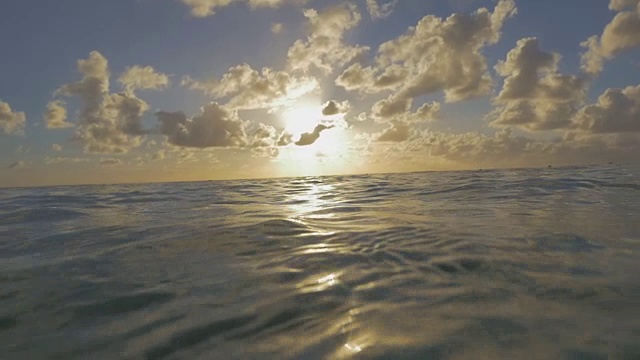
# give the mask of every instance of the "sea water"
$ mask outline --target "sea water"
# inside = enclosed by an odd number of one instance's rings
[[[640,359],[640,172],[637,167],[613,166],[289,178],[258,180],[0,189],[0,359]]]

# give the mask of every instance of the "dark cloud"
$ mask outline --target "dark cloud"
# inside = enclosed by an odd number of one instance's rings
[[[319,124],[314,128],[313,132],[301,134],[300,139],[294,143],[299,146],[305,146],[310,145],[316,142],[319,138],[322,131],[333,128],[333,124],[328,126],[323,124]]]

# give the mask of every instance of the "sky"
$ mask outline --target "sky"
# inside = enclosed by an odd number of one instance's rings
[[[576,165],[639,162],[640,146],[640,0],[199,0],[2,0],[0,10],[0,187],[76,184],[183,181],[366,173]]]

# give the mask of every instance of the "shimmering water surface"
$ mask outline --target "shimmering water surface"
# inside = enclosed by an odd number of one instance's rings
[[[84,186],[0,190],[0,359],[540,359],[640,359],[640,173],[637,167],[613,166],[599,167],[320,177],[241,181],[132,185]]]

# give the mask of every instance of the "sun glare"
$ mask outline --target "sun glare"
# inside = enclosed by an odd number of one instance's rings
[[[312,132],[314,128],[320,121],[322,117],[320,106],[306,103],[300,103],[285,109],[282,115],[282,119],[286,131],[294,135],[294,139],[297,139],[303,133],[308,132]]]
[[[322,106],[319,101],[307,101],[296,103],[281,112],[280,117],[284,130],[292,135],[292,141],[296,142],[300,140],[302,134],[313,133],[316,126],[321,124],[327,127],[321,131],[318,138],[310,145],[292,145],[283,149],[280,157],[286,168],[294,168],[310,174],[314,174],[324,171],[334,172],[340,170],[347,145],[346,130],[347,126],[342,113],[328,116],[322,114]]]

